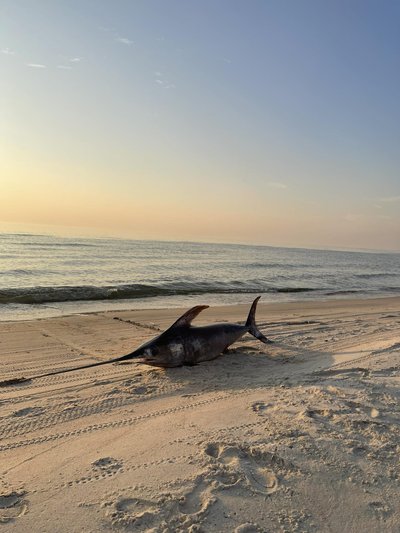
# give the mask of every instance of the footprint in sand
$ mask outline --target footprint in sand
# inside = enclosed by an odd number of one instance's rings
[[[113,508],[107,512],[113,526],[131,527],[133,526],[136,531],[146,531],[156,525],[156,520],[158,516],[158,510],[157,505],[150,501],[139,498],[120,498],[114,503]]]
[[[16,417],[33,416],[37,416],[41,414],[45,411],[45,409],[41,407],[26,407],[28,408],[23,408],[13,413],[12,416]]]
[[[272,404],[267,404],[262,401],[257,401],[251,404],[251,408],[255,414],[262,416],[265,415],[267,410],[272,407]]]
[[[121,469],[123,465],[122,461],[118,461],[118,460],[111,457],[103,457],[105,458],[100,458],[92,463],[93,468],[102,472],[109,472],[111,473]]]
[[[28,507],[27,502],[24,497],[26,493],[11,492],[0,494],[0,523],[6,523],[11,521],[27,513],[28,511]]]
[[[215,499],[212,495],[212,488],[208,481],[201,476],[200,476],[191,490],[182,497],[179,503],[179,511],[185,515],[199,515],[204,514],[207,510],[215,501]]]
[[[205,450],[205,454],[217,461],[220,465],[224,465],[231,471],[238,474],[242,477],[247,485],[254,491],[263,494],[268,495],[277,491],[279,485],[277,477],[271,467],[277,460],[272,453],[263,452],[254,448],[241,447],[234,445],[229,445],[214,443],[209,443]]]
[[[384,519],[389,515],[390,515],[392,511],[390,507],[384,503],[380,501],[373,501],[368,504],[368,507],[369,511],[379,519]]]
[[[143,383],[141,378],[142,374],[138,374],[135,378],[124,380],[119,387],[115,389],[120,393],[122,392],[128,394],[143,396],[155,392],[158,388],[158,386],[147,383]]]
[[[175,531],[181,533],[192,531],[200,531],[199,527],[211,506],[216,500],[212,493],[212,486],[200,475],[190,490],[182,495],[176,495],[167,494],[154,501],[148,500],[138,497],[121,497],[113,502],[106,502],[102,505],[109,508],[106,514],[114,527],[121,527],[139,532],[156,531]],[[168,524],[169,528],[165,529],[163,525]]]

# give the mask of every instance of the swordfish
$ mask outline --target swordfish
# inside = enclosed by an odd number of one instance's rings
[[[107,364],[129,361],[165,368],[169,367],[192,366],[202,362],[215,359],[231,345],[247,333],[251,334],[263,343],[269,343],[273,342],[260,332],[255,322],[255,314],[259,296],[253,301],[245,325],[226,323],[195,327],[190,324],[201,312],[209,307],[208,305],[195,306],[187,311],[166,330],[156,337],[142,345],[131,353],[109,360],[47,373],[27,378],[16,378],[0,382],[0,386],[15,384],[38,378],[90,368]]]

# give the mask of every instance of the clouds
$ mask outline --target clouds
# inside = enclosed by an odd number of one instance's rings
[[[390,209],[392,205],[400,202],[400,195],[394,195],[392,196],[377,198],[376,197],[375,202],[372,206],[376,209],[386,209],[384,210]]]
[[[27,66],[31,68],[39,69],[43,69],[47,68],[46,65],[37,63],[28,63]]]
[[[83,57],[74,57],[70,59],[67,59],[65,63],[60,64],[56,65],[56,67],[54,68],[65,70],[72,70],[72,67],[73,68],[71,64],[76,64],[82,61]],[[47,67],[47,65],[40,63],[27,63],[26,65],[31,68],[42,69],[48,68]]]
[[[125,37],[123,37],[117,36],[116,38],[115,36],[115,41],[124,44],[129,46],[135,43],[131,40]]]
[[[155,83],[160,87],[164,88],[165,89],[172,89],[176,87],[175,85],[165,78],[163,73],[159,71],[155,71],[157,72],[154,72],[155,79]]]
[[[384,197],[380,198],[379,201],[385,203],[393,203],[400,202],[400,195],[396,195],[398,196],[394,196]]]
[[[66,70],[72,70],[72,65],[76,65],[82,61],[84,57],[76,56],[69,57],[63,56],[58,56],[62,63],[55,65],[54,64],[49,66],[42,62],[37,61],[33,61],[25,62],[25,66],[31,69],[41,69],[54,68]],[[0,49],[0,54],[8,56],[18,56],[16,52],[6,46],[5,48]],[[21,54],[19,54],[19,57],[16,57],[16,60],[24,62],[28,58],[23,58]]]
[[[160,79],[156,79],[155,82],[161,87],[165,89],[171,89],[177,87],[172,83],[171,83],[166,80]]]
[[[104,26],[99,26],[99,30],[108,34],[111,34],[113,37],[115,42],[128,46],[134,45],[134,41],[124,36],[119,35],[117,31],[113,28],[111,28]]]
[[[82,62],[83,58],[84,57],[73,57],[66,59],[64,58],[65,63],[57,65],[57,67],[55,68],[66,70],[70,70],[73,68],[72,65],[76,65],[81,62]]]
[[[287,185],[281,182],[269,182],[267,183],[268,187],[279,190],[287,189],[288,187]]]

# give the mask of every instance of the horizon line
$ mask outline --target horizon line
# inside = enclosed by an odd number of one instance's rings
[[[192,240],[161,239],[153,238],[141,238],[114,236],[107,236],[103,235],[97,236],[93,236],[73,235],[69,236],[50,232],[46,233],[38,233],[27,231],[4,231],[0,230],[0,235],[10,235],[52,237],[67,239],[110,240],[115,240],[139,242],[179,243],[184,244],[198,244],[213,245],[236,246],[252,247],[273,248],[296,250],[330,251],[335,252],[366,253],[400,254],[400,250],[377,249],[361,248],[356,248],[316,245],[278,245],[253,243],[235,242]]]

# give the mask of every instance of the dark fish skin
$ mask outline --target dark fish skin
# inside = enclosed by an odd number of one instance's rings
[[[208,306],[195,306],[182,315],[174,324],[164,332],[141,346],[129,354],[109,360],[43,374],[29,378],[13,378],[0,383],[0,387],[20,383],[38,378],[90,368],[107,364],[131,360],[136,363],[144,364],[166,368],[187,365],[191,366],[206,361],[214,359],[246,333],[250,333],[265,344],[273,342],[264,336],[258,329],[255,322],[255,314],[258,301],[261,297],[257,297],[252,305],[245,325],[233,324],[228,323],[197,327],[190,325],[193,319]]]
[[[136,359],[145,364],[161,367],[176,367],[186,365],[193,365],[214,359],[245,334],[249,332],[264,343],[271,343],[258,329],[255,322],[255,314],[258,301],[260,296],[253,302],[245,325],[233,324],[228,323],[197,327],[191,326],[191,321],[203,310],[209,306],[196,306],[185,313],[168,329],[158,336],[119,360]]]
[[[232,324],[216,324],[214,325],[199,327],[184,327],[178,328],[153,340],[151,344],[145,349],[142,356],[139,355],[144,363],[154,366],[167,367],[175,367],[185,365],[194,365],[201,362],[211,360],[216,358],[232,344],[248,332],[248,327]]]

